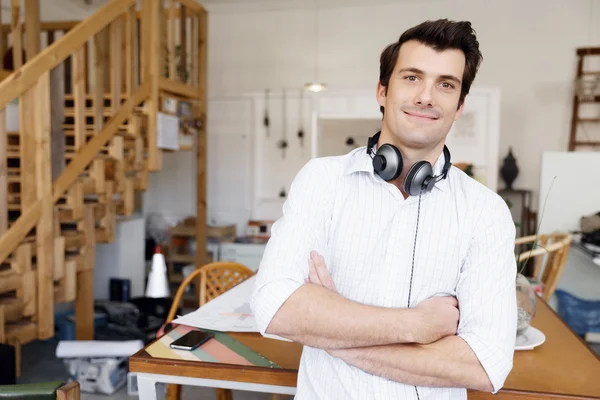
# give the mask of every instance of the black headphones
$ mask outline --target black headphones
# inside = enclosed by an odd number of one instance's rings
[[[433,169],[431,164],[427,161],[420,161],[415,163],[408,172],[403,186],[404,192],[412,196],[418,195],[423,191],[427,192],[432,190],[436,182],[446,178],[451,165],[449,149],[444,144],[444,166],[441,174],[437,176],[433,176]],[[373,160],[374,171],[383,179],[387,181],[395,179],[401,175],[404,165],[403,157],[398,148],[391,144],[383,144],[374,155],[373,147],[378,142],[381,132],[379,132],[368,139],[367,152]]]

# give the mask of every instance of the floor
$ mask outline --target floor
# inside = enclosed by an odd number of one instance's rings
[[[55,352],[58,341],[54,340],[49,340],[45,341],[35,341],[23,346],[22,351],[22,376],[17,383],[29,383],[54,380],[64,380],[68,378],[69,374],[62,360],[55,358]],[[182,390],[182,400],[198,399],[207,400],[216,400],[215,389],[206,388],[188,387],[184,386]],[[83,393],[81,393],[81,400],[129,400],[134,399],[137,397],[128,396],[126,386],[111,395]],[[233,391],[233,396],[234,400],[271,400],[270,394],[237,391]],[[158,397],[164,400],[164,386],[158,386],[158,391],[163,395]]]

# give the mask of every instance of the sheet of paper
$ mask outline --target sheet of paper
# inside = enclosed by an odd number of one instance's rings
[[[159,112],[157,116],[157,147],[164,149],[175,150],[179,150],[179,121],[178,117],[171,115]]]
[[[254,276],[245,281],[209,302],[195,311],[174,320],[173,323],[196,327],[199,328],[227,332],[259,332],[254,316],[250,307],[250,301],[256,277]],[[268,335],[270,338],[287,341],[287,339],[273,335]]]

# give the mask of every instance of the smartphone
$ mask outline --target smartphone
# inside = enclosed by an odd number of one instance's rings
[[[200,331],[196,330],[192,330],[170,344],[170,347],[174,349],[187,350],[191,351],[195,349],[212,338],[214,337],[214,333],[210,332]]]

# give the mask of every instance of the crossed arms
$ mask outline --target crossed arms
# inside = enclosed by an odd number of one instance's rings
[[[314,251],[311,255],[309,278],[306,283],[293,293],[279,310],[267,328],[268,333],[283,336],[305,345],[324,349],[331,355],[367,372],[399,382],[421,386],[462,387],[491,392],[493,387],[484,369],[467,343],[455,335],[459,314],[456,300],[452,298],[433,298],[425,301],[413,309],[395,309],[369,306],[353,302],[338,295],[323,258]]]

